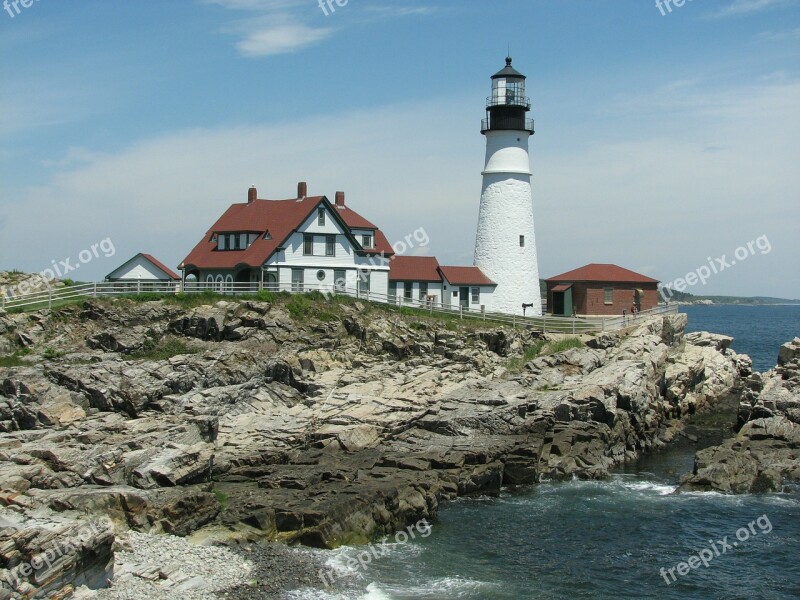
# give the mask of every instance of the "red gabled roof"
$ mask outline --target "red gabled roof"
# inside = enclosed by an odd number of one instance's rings
[[[255,200],[251,202],[231,205],[184,260],[181,267],[191,265],[205,269],[231,269],[241,265],[260,267],[313,212],[321,202],[327,203],[331,212],[338,216],[348,229],[356,228],[375,229],[375,248],[363,250],[368,254],[384,253],[387,257],[393,254],[391,246],[383,233],[352,209],[336,210],[324,196],[287,200]],[[260,234],[247,250],[218,251],[216,242],[212,241],[212,233],[252,232]],[[264,239],[264,235],[268,231],[271,239]]]
[[[438,270],[439,266],[437,259],[434,257],[420,256],[394,256],[391,260],[389,277],[390,281],[409,281],[432,282],[441,282],[442,278]]]
[[[497,285],[491,280],[476,266],[468,267],[442,266],[439,269],[443,276],[453,285]]]
[[[171,278],[174,280],[179,280],[182,278],[169,268],[149,254],[141,253],[142,256],[157,267],[166,273]]]
[[[550,282],[574,282],[578,281],[595,282],[630,283],[658,283],[658,280],[646,276],[613,264],[602,264],[592,263],[571,271],[550,278],[545,281]]]
[[[357,229],[379,229],[375,225],[351,209],[347,206],[340,205],[336,205],[337,212],[349,227]]]

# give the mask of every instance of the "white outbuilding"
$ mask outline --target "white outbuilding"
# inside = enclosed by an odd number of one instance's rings
[[[106,276],[106,281],[119,282],[176,282],[180,281],[180,276],[149,254],[139,253],[130,259]]]

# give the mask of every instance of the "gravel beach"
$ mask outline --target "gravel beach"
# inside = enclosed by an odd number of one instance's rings
[[[86,588],[77,589],[75,597],[81,600],[163,600],[276,599],[284,597],[286,592],[294,589],[316,587],[320,585],[317,573],[324,563],[323,556],[314,556],[310,551],[292,548],[276,543],[252,543],[239,546],[204,546],[193,544],[183,538],[166,535],[153,535],[129,532],[126,540],[119,539],[120,546],[115,555],[115,576],[107,589],[93,591]]]

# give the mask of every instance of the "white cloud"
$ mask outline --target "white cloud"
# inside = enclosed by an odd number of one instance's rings
[[[324,11],[313,0],[200,0],[204,4],[217,5],[233,11],[247,11],[260,16],[232,22],[223,29],[240,37],[235,46],[244,57],[262,57],[294,52],[323,41],[346,26],[390,18],[431,14],[435,8],[425,6],[364,4],[358,7],[350,4],[340,6],[335,3]],[[348,10],[351,19],[335,21],[336,29],[330,19],[333,14],[331,10],[337,13]],[[311,20],[327,17],[325,26],[311,26]]]
[[[731,3],[712,12],[709,16],[716,18],[720,18],[744,15],[748,15],[796,3],[795,0],[733,0]]]
[[[758,37],[759,39],[767,41],[779,41],[800,39],[800,27],[794,29],[785,31],[768,31],[760,33]]]
[[[242,55],[249,57],[267,56],[292,52],[314,44],[330,36],[334,30],[330,28],[313,28],[302,24],[281,23],[266,26],[256,30],[246,33],[243,39],[235,45]]]

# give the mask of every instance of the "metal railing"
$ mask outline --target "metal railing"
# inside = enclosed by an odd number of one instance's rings
[[[500,130],[527,131],[534,134],[534,119],[522,119],[511,117],[500,117],[495,115],[490,118],[481,119],[481,132],[485,132],[489,130]]]
[[[506,92],[505,94],[494,94],[486,98],[486,107],[489,108],[496,106],[507,106],[522,107],[529,110],[531,106],[531,102],[529,97]]]
[[[491,312],[463,305],[449,305],[426,299],[408,299],[402,296],[366,292],[356,287],[316,284],[301,284],[297,282],[278,283],[232,283],[228,282],[194,283],[137,281],[133,282],[98,282],[50,289],[14,297],[10,297],[0,294],[0,308],[7,310],[32,310],[52,308],[84,298],[131,296],[146,294],[167,295],[182,293],[191,294],[211,292],[232,296],[255,295],[262,291],[271,292],[301,293],[316,292],[331,296],[340,295],[414,311],[424,311],[430,315],[445,316],[452,318],[477,320],[516,327],[523,327],[542,332],[579,334],[613,331],[635,326],[655,315],[678,313],[678,304],[661,305],[653,309],[620,317],[567,317],[546,315],[533,317]]]

